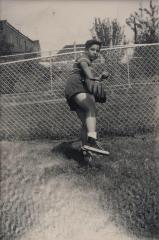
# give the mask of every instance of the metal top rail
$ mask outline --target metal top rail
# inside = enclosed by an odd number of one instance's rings
[[[76,51],[61,53],[52,54],[52,52],[50,51],[48,51],[49,54],[45,56],[31,58],[23,59],[19,60],[11,61],[0,63],[0,66],[3,65],[11,64],[12,63],[25,62],[35,60],[43,59],[52,57],[56,57],[69,55],[78,53],[82,53],[84,51]],[[116,49],[120,49],[141,47],[158,46],[159,46],[159,43],[154,43],[150,44],[138,44],[124,45],[120,45],[113,47],[105,47],[101,49],[101,52],[106,50],[109,51]],[[43,53],[41,52],[34,52],[30,53],[22,54],[12,55],[8,55],[4,57],[23,55],[27,55],[27,54],[29,55],[37,53]],[[66,60],[61,62],[66,62],[70,61],[71,63],[71,60]],[[70,49],[72,49],[71,47]]]

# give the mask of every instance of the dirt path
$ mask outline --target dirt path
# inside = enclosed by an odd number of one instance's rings
[[[27,234],[20,239],[25,240],[41,240],[45,239],[50,240],[104,240],[102,239],[111,240],[120,240],[118,239],[126,240],[131,239],[126,235],[110,221],[108,213],[104,213],[99,205],[99,194],[92,191],[85,191],[72,185],[69,181],[67,181],[63,178],[59,178],[49,182],[45,187],[41,193],[46,197],[42,200],[48,205],[46,207],[42,206],[40,208],[40,222],[31,229]]]

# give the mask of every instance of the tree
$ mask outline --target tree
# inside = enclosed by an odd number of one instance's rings
[[[118,19],[113,19],[111,22],[109,18],[102,20],[99,18],[95,18],[92,29],[91,28],[92,37],[95,38],[99,39],[102,42],[103,46],[109,46],[120,45],[120,44],[125,42],[125,39],[124,30],[120,25],[117,20]]]
[[[137,38],[138,34],[137,23],[136,18],[132,13],[128,19],[126,19],[127,26],[128,24],[133,31],[134,33],[134,43],[137,43]]]
[[[158,18],[159,10],[159,6],[153,4],[153,0],[150,0],[149,7],[149,9],[146,8],[142,8],[142,7],[138,9],[138,12],[135,11],[135,13],[130,15],[130,17],[126,19],[126,24],[133,30],[134,34],[134,43],[155,43],[159,42],[159,16]]]

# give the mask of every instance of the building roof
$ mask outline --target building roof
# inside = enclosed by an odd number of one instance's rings
[[[0,24],[1,23],[8,25],[9,29],[10,28],[19,34],[23,37],[27,38],[27,39],[33,43],[37,41],[38,42],[40,41],[38,40],[32,40],[28,37],[22,33],[17,29],[10,24],[7,20],[0,20]]]

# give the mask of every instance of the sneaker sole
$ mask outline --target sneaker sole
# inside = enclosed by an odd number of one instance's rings
[[[94,152],[104,155],[108,155],[111,154],[107,151],[106,151],[102,150],[104,151],[96,149],[95,148],[84,145],[82,148],[82,149]]]

